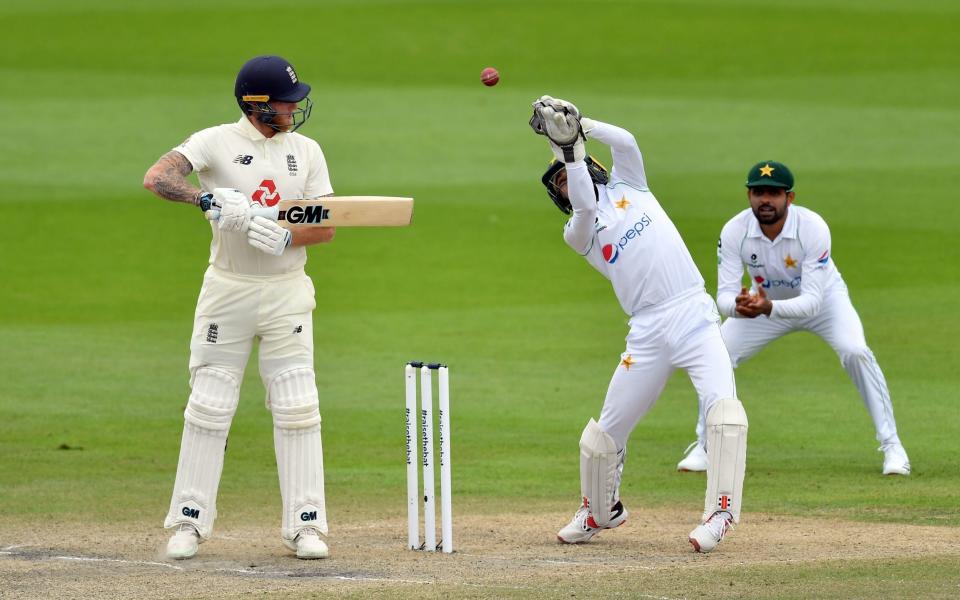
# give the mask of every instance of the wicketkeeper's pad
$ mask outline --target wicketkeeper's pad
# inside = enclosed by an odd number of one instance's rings
[[[604,527],[611,519],[610,507],[615,503],[617,471],[619,460],[615,441],[592,417],[584,429],[580,441],[581,493],[588,503],[594,520],[598,526]]]
[[[707,486],[703,519],[707,519],[715,512],[721,510],[729,512],[735,522],[739,522],[746,453],[748,421],[742,403],[736,399],[717,400],[706,415],[706,431],[708,464],[707,475]]]

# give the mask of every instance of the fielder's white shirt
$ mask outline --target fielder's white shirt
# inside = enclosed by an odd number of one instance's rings
[[[750,277],[754,294],[760,286],[773,302],[770,318],[806,318],[819,313],[824,297],[836,291],[846,291],[845,284],[830,255],[831,239],[829,228],[822,217],[810,210],[794,204],[789,206],[784,228],[776,239],[771,241],[762,233],[759,223],[750,208],[744,210],[726,223],[722,230],[718,246],[718,281],[717,304],[721,314],[730,317],[739,317],[735,310],[735,297],[741,290],[744,267]]]
[[[704,282],[677,229],[648,188],[641,154],[633,135],[621,128],[599,122],[587,136],[611,146],[613,165],[608,186],[594,186],[584,161],[567,164],[568,193],[573,209],[573,215],[567,223],[564,233],[565,241],[611,282],[623,310],[629,315],[682,296],[703,290]]]
[[[207,191],[222,187],[234,188],[264,206],[273,206],[281,200],[318,198],[333,193],[324,156],[316,141],[297,133],[278,133],[270,138],[264,137],[244,116],[236,123],[220,125],[199,131],[174,149],[185,156],[197,172],[202,190]],[[250,246],[245,232],[220,232],[215,221],[211,223],[213,234],[209,264],[223,270],[244,275],[275,275],[302,269],[306,261],[305,247],[289,247],[279,256],[268,255]]]

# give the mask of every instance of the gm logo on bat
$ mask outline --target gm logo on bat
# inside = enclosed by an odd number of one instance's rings
[[[329,209],[323,207],[323,205],[316,205],[306,207],[294,206],[286,210],[279,211],[278,220],[285,220],[289,223],[294,224],[317,224],[329,219]]]

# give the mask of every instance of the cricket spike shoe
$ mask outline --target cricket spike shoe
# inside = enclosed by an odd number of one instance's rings
[[[327,558],[329,554],[328,547],[317,531],[312,528],[308,528],[301,531],[293,541],[283,540],[284,545],[290,549],[295,551],[297,558],[308,560]]]
[[[711,551],[718,545],[732,525],[732,515],[725,511],[716,511],[705,522],[694,529],[688,536],[688,540],[696,552],[706,553]]]
[[[181,524],[168,542],[166,553],[168,558],[176,560],[187,559],[192,558],[197,552],[200,541],[200,537],[196,529],[193,525],[185,524]]]
[[[685,451],[685,456],[677,465],[677,471],[684,472],[703,472],[707,470],[708,466],[708,460],[705,448],[698,440],[689,445]]]
[[[902,445],[898,442],[883,444],[878,450],[884,452],[883,475],[910,475],[911,467],[908,457]]]
[[[628,517],[628,513],[620,500],[611,509],[611,518],[607,525],[602,527],[598,526],[590,512],[588,504],[584,502],[580,507],[569,524],[560,530],[557,535],[558,541],[562,543],[573,544],[584,543],[588,541],[601,530],[615,528],[623,524]]]

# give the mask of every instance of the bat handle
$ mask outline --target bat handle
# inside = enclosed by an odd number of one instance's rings
[[[278,221],[279,215],[279,206],[269,207],[263,207],[258,205],[250,208],[251,218],[258,216],[266,218],[273,221]],[[220,217],[221,212],[219,208],[212,208],[204,213],[206,218],[211,221],[218,221]]]
[[[256,206],[251,208],[251,218],[258,216],[266,218],[273,221],[277,221],[279,217],[279,206],[269,207]]]

